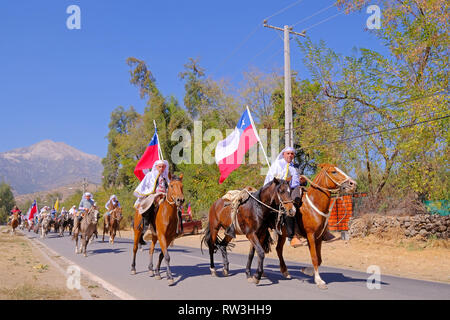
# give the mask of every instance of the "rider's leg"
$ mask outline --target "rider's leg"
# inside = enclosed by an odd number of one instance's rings
[[[290,245],[295,248],[296,247],[300,246],[302,244],[298,238],[298,237],[295,236],[295,217],[289,217],[287,216],[285,222],[286,220],[286,225],[287,237],[290,242]]]

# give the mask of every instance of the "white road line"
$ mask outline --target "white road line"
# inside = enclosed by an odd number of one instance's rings
[[[32,246],[38,250],[64,277],[67,277],[67,274],[63,268],[51,258],[36,244],[34,242],[32,239],[27,238],[30,242]],[[79,292],[83,300],[93,300],[92,296],[89,293],[80,283],[80,288]],[[56,253],[52,252],[52,254],[56,254],[57,255]]]
[[[57,255],[68,264],[77,266],[81,271],[83,273],[87,276],[92,280],[102,285],[105,289],[109,291],[115,295],[119,298],[123,300],[136,300],[138,299],[134,297],[116,287],[110,283],[97,276],[83,268],[78,265],[67,258],[56,252],[47,246],[43,243],[39,241],[39,243],[46,247],[52,254]]]

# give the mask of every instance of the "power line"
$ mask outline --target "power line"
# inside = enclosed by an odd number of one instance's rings
[[[305,32],[321,24],[333,19],[338,16],[346,12],[342,11],[338,13],[317,23],[303,30],[303,32]]]
[[[361,130],[366,131],[375,128],[379,126],[385,126],[389,124],[390,123],[382,122],[380,122],[382,121],[371,124],[370,126],[364,127],[359,127]],[[415,118],[421,118],[425,116],[427,116],[426,117],[439,115],[444,113],[448,111],[447,110],[443,110],[441,111],[437,111],[425,113],[419,114],[421,115],[416,115]],[[300,129],[304,126],[297,126],[290,130]],[[289,129],[285,129],[284,132],[289,131]],[[403,119],[394,119],[398,121],[401,120]],[[322,122],[330,122],[328,121],[322,120],[324,121]],[[347,128],[349,127],[347,126],[341,129]],[[412,121],[412,117],[411,116],[410,121]]]
[[[436,96],[442,93],[446,93],[444,89],[442,89],[426,95],[419,95],[412,97],[409,98],[402,101],[394,102],[385,104],[378,107],[380,109],[382,109],[387,107],[391,107],[411,102],[434,96]],[[346,119],[348,117],[345,115],[341,115],[343,116],[338,116],[333,118],[321,119],[323,120],[321,121],[334,123],[335,122],[339,122]],[[376,113],[376,111],[371,110],[369,111],[363,112],[362,115],[364,115],[372,113]],[[295,127],[291,130],[302,128],[300,127]]]
[[[273,17],[282,13],[288,9],[302,2],[304,0],[301,0],[297,1],[280,10],[274,14],[264,19],[267,20],[268,20]]]
[[[241,43],[239,43],[235,49],[224,59],[220,62],[218,66],[213,73],[217,72],[221,68],[229,61],[229,59],[235,55],[250,39],[258,30],[260,28],[260,24],[258,24],[244,39]],[[280,14],[298,4],[304,0],[299,0],[273,14],[265,19],[266,20],[267,20],[275,16]]]
[[[260,24],[258,24],[255,29],[252,30],[240,44],[238,44],[238,46],[224,59],[222,61],[216,69],[215,71],[217,71],[226,64],[226,62],[238,52],[240,48],[242,48],[250,39],[258,30],[260,28]]]
[[[406,125],[398,126],[381,130],[374,132],[369,133],[337,140],[332,141],[304,147],[299,148],[301,149],[305,149],[317,147],[336,143],[343,142],[360,138],[364,137],[378,134],[386,132],[391,131],[397,130],[422,124],[426,123],[445,119],[450,117],[450,113],[446,115],[441,117],[430,119],[425,120],[418,122],[411,123]]]
[[[320,10],[305,18],[298,21],[291,26],[293,27],[301,23],[306,21],[315,16],[325,11],[326,11],[332,7],[335,6],[336,2],[331,5]]]

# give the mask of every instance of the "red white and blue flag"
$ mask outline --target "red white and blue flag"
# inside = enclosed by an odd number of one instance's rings
[[[215,150],[215,159],[221,174],[219,182],[221,184],[228,177],[230,173],[238,168],[243,162],[246,152],[255,144],[259,141],[259,138],[250,113],[248,107],[239,120],[235,129],[226,139],[219,142]]]
[[[189,201],[187,212],[188,215],[192,216],[191,207],[191,205]]]
[[[150,142],[141,158],[137,164],[134,171],[135,176],[141,181],[143,180],[147,172],[148,172],[152,169],[153,165],[157,160],[161,160],[160,155],[159,141],[156,126],[155,128],[155,132],[151,141]]]
[[[28,220],[33,220],[34,216],[37,212],[37,205],[36,200],[35,200],[29,210],[27,216],[28,216]]]

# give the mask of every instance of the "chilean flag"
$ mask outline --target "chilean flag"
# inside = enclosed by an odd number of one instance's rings
[[[155,132],[153,137],[141,158],[137,164],[134,171],[135,176],[141,181],[144,179],[146,173],[152,169],[154,162],[160,160],[159,149],[159,141],[156,128],[155,127]]]
[[[248,108],[247,108],[239,120],[235,129],[226,139],[219,142],[215,150],[215,159],[221,174],[219,182],[221,184],[228,177],[230,173],[238,168],[243,162],[246,152],[255,144],[259,141],[258,135]]]
[[[32,205],[30,209],[29,208],[28,220],[33,220],[34,216],[37,212],[37,205],[36,200],[35,200]]]
[[[190,203],[189,201],[187,212],[188,215],[192,216],[191,207]]]

